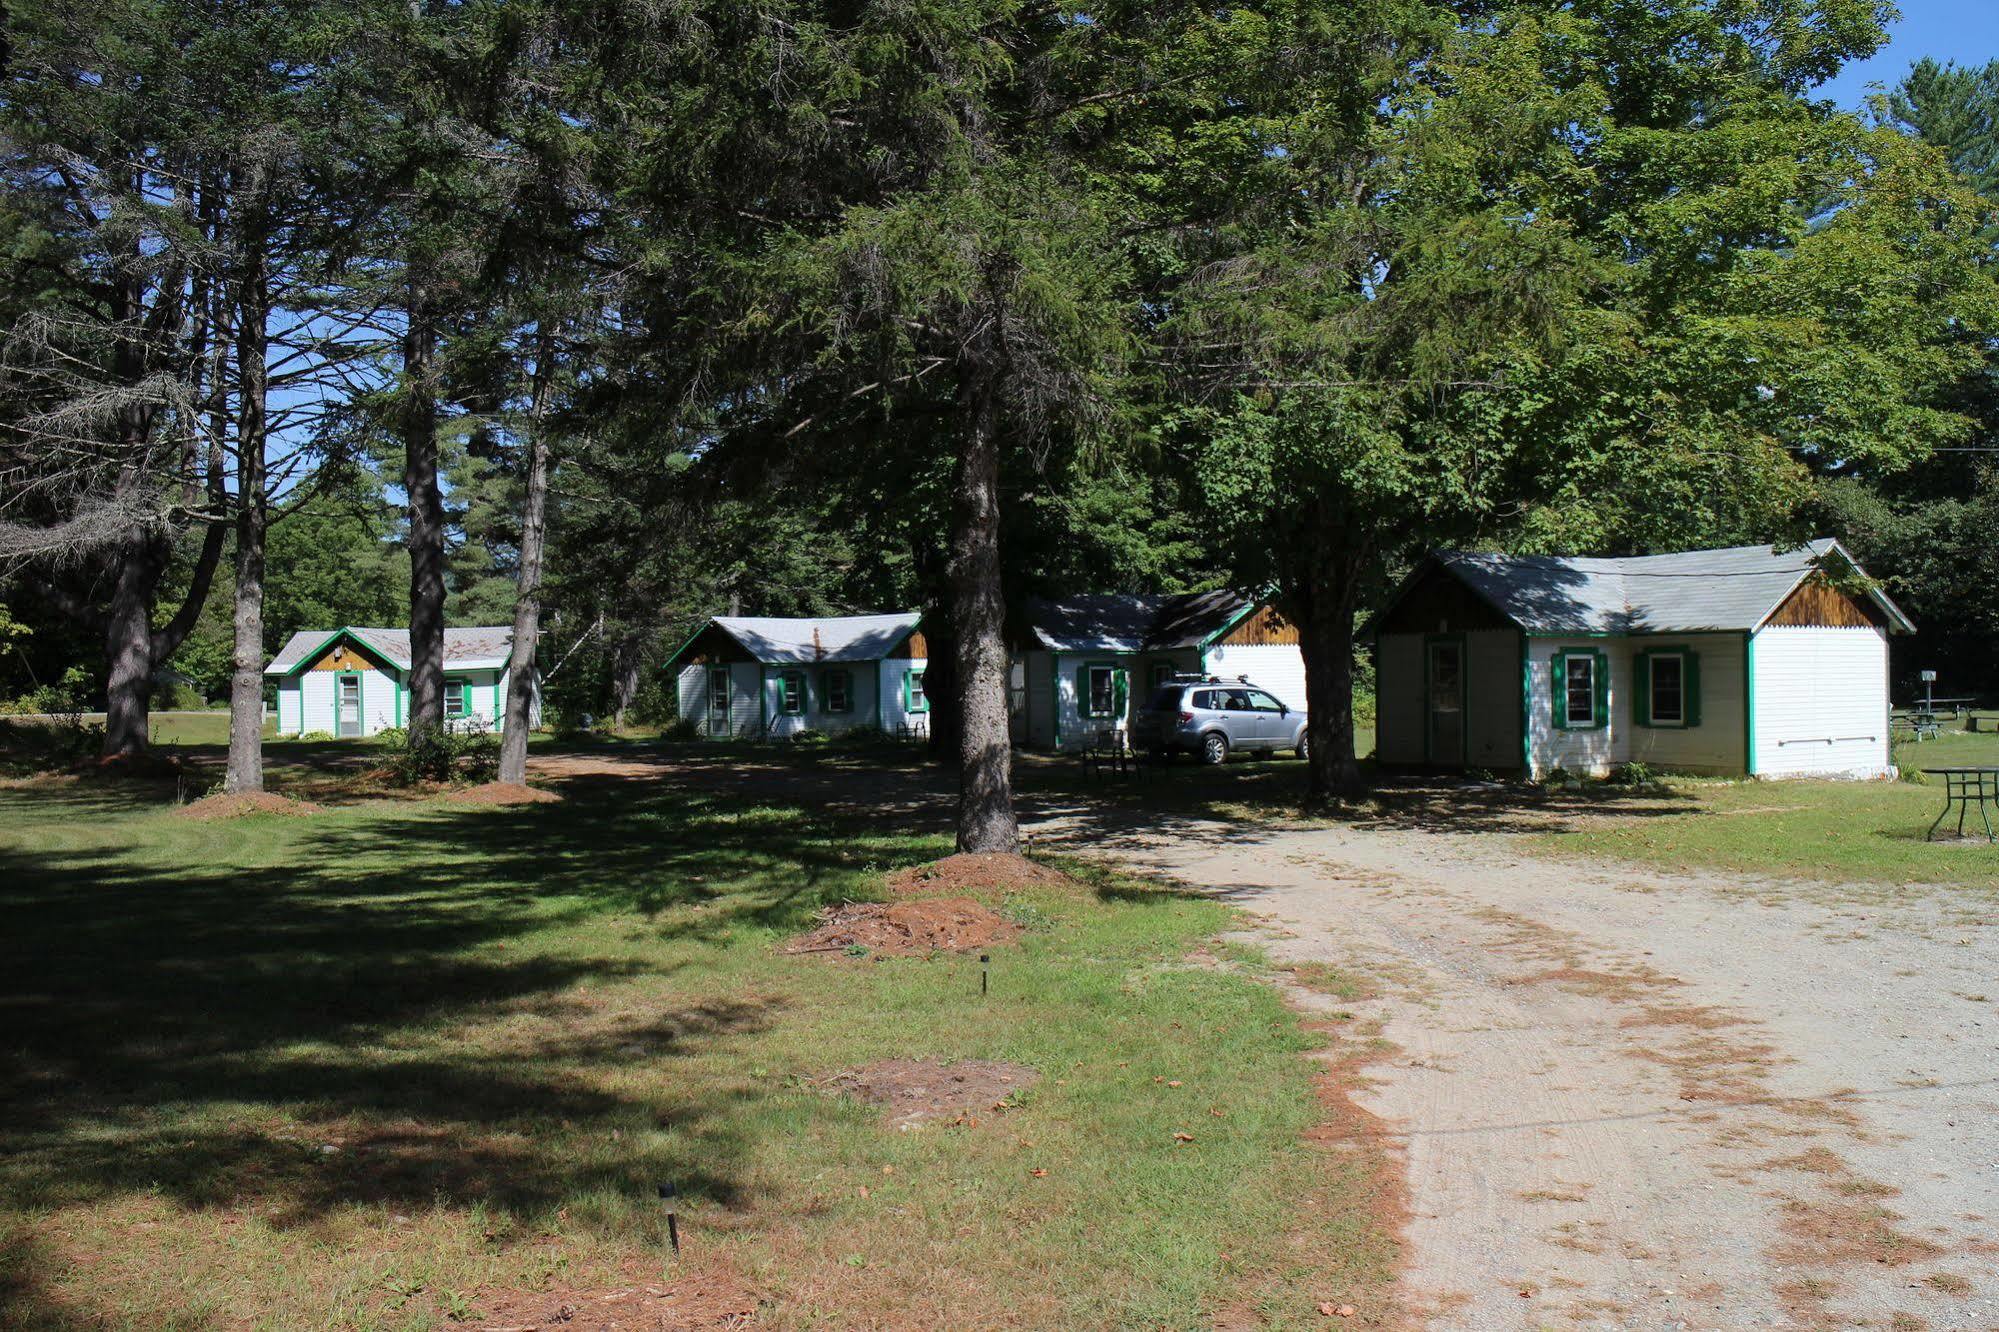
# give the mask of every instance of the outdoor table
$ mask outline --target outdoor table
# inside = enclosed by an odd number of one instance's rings
[[[1941,767],[1923,769],[1924,774],[1944,777],[1946,787],[1946,805],[1926,834],[1926,841],[1932,840],[1936,829],[1947,818],[1954,804],[1959,814],[1957,837],[1964,836],[1964,823],[1971,806],[1977,804],[1988,842],[1999,841],[1999,837],[1995,837],[1990,816],[1990,808],[1999,802],[1999,767]]]

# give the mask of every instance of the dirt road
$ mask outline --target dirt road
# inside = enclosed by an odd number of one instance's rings
[[[1084,823],[1044,824],[1035,842],[1114,857],[1226,895],[1264,919],[1279,959],[1327,961],[1367,979],[1371,995],[1341,1005],[1395,1044],[1361,1103],[1385,1121],[1405,1152],[1412,1216],[1407,1300],[1433,1328],[1999,1328],[1999,1062],[1998,907],[1932,890],[1870,891],[1744,883],[1529,858],[1507,835],[1350,829],[1273,831],[1187,821],[1132,833]]]

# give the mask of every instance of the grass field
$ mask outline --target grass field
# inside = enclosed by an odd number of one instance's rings
[[[765,1301],[758,1327],[1210,1327],[1218,1310],[1248,1311],[1270,1326],[1324,1326],[1319,1300],[1351,1300],[1364,1327],[1384,1321],[1392,1253],[1373,1219],[1375,1176],[1367,1154],[1327,1153],[1300,1142],[1317,1119],[1315,1037],[1252,975],[1187,959],[1232,922],[1224,907],[1133,881],[1093,880],[1023,892],[997,905],[1028,928],[1019,947],[994,953],[989,997],[974,959],[829,959],[777,951],[823,904],[880,893],[880,871],[946,852],[930,818],[860,819],[803,799],[647,782],[577,782],[562,804],[483,809],[439,802],[358,804],[309,817],[196,822],[112,788],[74,783],[0,789],[0,1079],[0,1328],[420,1328],[477,1324],[512,1291],[599,1290],[645,1280],[740,1281]],[[1041,1073],[1039,1085],[973,1126],[889,1132],[875,1111],[822,1089],[828,1074],[895,1057],[1009,1059]],[[678,1186],[688,1250],[667,1261],[656,1188]]]
[[[1568,831],[1541,835],[1540,846],[1564,853],[1612,856],[1671,868],[1682,866],[1843,882],[1943,884],[1978,890],[1999,889],[1999,847],[1980,841],[1924,841],[1925,834],[1944,806],[1942,786],[1925,781],[1829,782],[1727,782],[1691,779],[1670,782],[1676,804],[1623,816],[1611,813],[1573,820]],[[1952,730],[1937,740],[1899,746],[1895,760],[1905,773],[1936,766],[1999,766],[1999,735]],[[1966,822],[1967,832],[1980,826],[1975,811]],[[1954,832],[1956,814],[1939,833]]]

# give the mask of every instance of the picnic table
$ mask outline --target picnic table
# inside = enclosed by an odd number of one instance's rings
[[[1926,841],[1932,840],[1937,829],[1948,817],[1954,805],[1958,811],[1957,836],[1963,838],[1965,821],[1971,808],[1976,804],[1989,842],[1999,841],[1999,836],[1995,836],[1990,815],[1991,808],[1999,803],[1999,767],[1940,767],[1923,769],[1924,774],[1943,777],[1946,787],[1946,805],[1926,834]]]

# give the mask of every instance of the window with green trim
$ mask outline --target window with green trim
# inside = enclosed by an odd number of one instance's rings
[[[1557,652],[1552,661],[1551,684],[1553,724],[1557,729],[1594,729],[1607,726],[1609,709],[1608,660],[1603,652],[1592,649],[1565,649]]]
[[[791,716],[802,715],[805,710],[807,696],[805,675],[803,671],[790,670],[780,673],[780,714]]]
[[[1156,661],[1150,664],[1148,675],[1148,697],[1154,695],[1167,684],[1174,673],[1174,665],[1169,661]]]
[[[828,713],[849,713],[852,709],[851,673],[844,669],[833,669],[822,672],[822,684],[823,706]]]
[[[1114,664],[1098,663],[1080,667],[1078,679],[1078,698],[1080,715],[1087,717],[1107,718],[1116,716],[1121,710],[1123,673]]]
[[[912,714],[928,712],[928,703],[924,685],[925,671],[913,669],[905,671],[903,695],[904,711]]]
[[[469,687],[464,679],[446,678],[443,691],[444,715],[447,721],[465,718],[469,711]]]
[[[1641,651],[1634,660],[1634,719],[1638,725],[1663,728],[1681,728],[1698,726],[1700,721],[1698,654],[1684,647]]]

